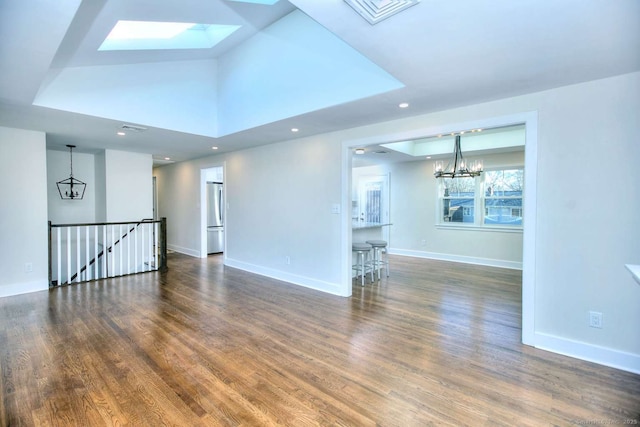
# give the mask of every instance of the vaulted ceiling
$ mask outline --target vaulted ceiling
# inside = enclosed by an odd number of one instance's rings
[[[458,0],[424,0],[372,26],[343,0],[282,0],[260,4],[253,1],[211,0],[7,0],[0,2],[0,125],[47,132],[47,147],[56,149],[72,142],[81,151],[92,152],[105,148],[146,153],[179,161],[212,154],[212,146],[223,152],[532,92],[640,70],[640,2],[636,0]],[[98,50],[118,20],[180,22],[238,26],[236,30],[213,47],[192,49]],[[147,130],[117,135],[123,124],[132,124]],[[367,0],[384,8],[400,0]],[[409,108],[397,108],[402,101],[409,103]]]

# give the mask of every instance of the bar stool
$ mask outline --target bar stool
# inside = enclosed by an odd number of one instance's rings
[[[371,279],[373,282],[373,271],[371,262],[369,260],[369,255],[372,249],[372,245],[367,243],[357,242],[352,243],[352,251],[357,253],[357,257],[356,264],[352,264],[352,269],[356,271],[356,279],[359,272],[362,277],[362,286],[364,286],[366,272],[371,272]]]
[[[379,280],[381,276],[380,270],[384,268],[386,271],[386,276],[389,277],[389,267],[388,254],[386,249],[387,245],[387,242],[383,240],[367,240],[366,243],[371,245],[373,249],[373,259],[371,263],[372,270],[377,276]]]

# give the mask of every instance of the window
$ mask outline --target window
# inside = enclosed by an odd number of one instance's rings
[[[484,203],[485,209],[484,224],[505,225],[509,225],[522,226],[522,206],[523,184],[524,177],[522,169],[507,169],[505,170],[496,170],[484,172],[482,176],[485,192]]]
[[[442,221],[446,222],[469,223],[474,223],[476,183],[474,178],[464,178],[446,179],[442,179],[443,195],[442,199],[443,213]]]
[[[353,219],[363,223],[387,223],[389,220],[389,211],[388,202],[389,198],[388,191],[388,176],[383,175],[379,176],[362,176],[358,178],[358,203],[354,206]]]
[[[524,172],[522,168],[507,168],[509,169],[490,170],[484,171],[480,177],[473,178],[469,177],[450,179],[440,179],[438,207],[440,225],[456,225],[486,227],[500,227],[521,228],[523,223],[523,200]]]
[[[363,207],[363,217],[365,222],[372,223],[380,223],[382,215],[381,203],[382,189],[382,182],[366,182],[363,186],[364,191],[362,195],[364,200]]]

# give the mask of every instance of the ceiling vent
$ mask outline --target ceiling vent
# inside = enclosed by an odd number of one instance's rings
[[[377,23],[405,9],[418,3],[421,0],[343,0],[348,4],[372,25]]]
[[[124,131],[137,132],[139,133],[148,130],[147,128],[139,126],[128,124],[123,124],[120,129]]]
[[[378,151],[373,151],[374,154],[387,154],[388,152],[389,151],[381,150],[376,150]]]

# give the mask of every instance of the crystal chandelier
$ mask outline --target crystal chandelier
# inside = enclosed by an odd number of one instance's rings
[[[447,165],[445,169],[443,161],[436,161],[434,164],[434,176],[437,178],[448,178],[471,177],[479,176],[483,170],[483,164],[482,160],[468,161],[464,159],[460,146],[460,135],[456,135],[455,140],[453,158]]]

